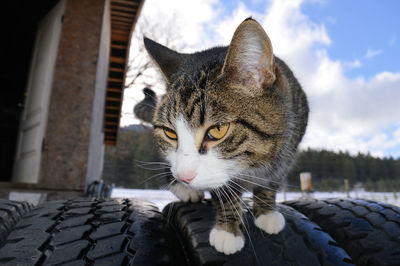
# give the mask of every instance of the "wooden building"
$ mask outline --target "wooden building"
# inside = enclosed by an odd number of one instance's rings
[[[126,68],[131,35],[140,12],[144,0],[43,0],[39,1],[23,0],[7,0],[2,2],[1,15],[3,30],[0,53],[2,69],[0,73],[0,83],[2,87],[0,91],[0,198],[8,198],[12,194],[35,193],[48,199],[63,198],[70,196],[83,195],[88,183],[100,179],[102,172],[104,145],[115,145],[118,131]]]

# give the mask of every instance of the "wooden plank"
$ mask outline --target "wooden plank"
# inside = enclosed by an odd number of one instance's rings
[[[105,117],[121,117],[117,114],[105,114]]]
[[[111,2],[111,6],[115,1],[115,3],[119,3],[131,6],[138,6],[138,3],[132,1],[124,0],[112,0]]]
[[[122,99],[117,97],[106,97],[106,101],[119,102],[121,102]]]
[[[106,110],[120,110],[120,107],[118,106],[110,106],[106,105],[105,109],[106,107]]]
[[[115,78],[110,78],[109,76],[108,81],[115,82],[123,82],[124,80],[123,79]]]
[[[105,121],[104,124],[107,125],[113,125],[118,126],[119,123],[115,122]]]
[[[122,35],[112,34],[112,35],[111,39],[116,41],[120,41],[127,42],[129,39],[129,35]]]
[[[125,72],[123,68],[110,67],[109,70],[109,71],[118,72]]]
[[[117,33],[114,31],[123,31],[125,35],[126,34],[129,34],[131,29],[131,27],[117,25],[113,25],[112,28],[111,27],[113,33]]]
[[[129,22],[132,24],[135,18],[135,16],[124,15],[115,13],[111,13],[111,19],[114,20],[112,19],[120,20],[124,21]]]
[[[131,26],[132,23],[124,21],[115,21],[114,19],[113,24],[118,25],[127,26]]]
[[[134,20],[132,19],[136,18],[136,14],[131,14],[124,12],[117,11],[113,10],[111,10],[111,17],[117,17],[128,18]]]
[[[112,28],[125,29],[126,29],[130,30],[132,27],[133,26],[127,23],[115,21],[115,22],[112,23]]]
[[[112,15],[111,13],[111,19],[112,23],[114,21],[124,22],[128,23],[133,24],[133,20],[135,19],[131,18],[127,18],[120,16]]]
[[[112,29],[112,34],[115,35],[120,35],[125,36],[129,35],[130,31],[129,30],[119,29],[118,29],[114,27]]]
[[[107,92],[113,92],[122,93],[122,89],[111,88],[107,88]]]
[[[123,6],[113,5],[115,6],[111,6],[111,11],[114,12],[114,11],[116,12],[120,12],[126,14],[135,15],[136,17],[137,8],[121,7]]]
[[[125,64],[126,62],[126,58],[122,57],[117,57],[111,56],[110,58],[110,62],[120,63]]]

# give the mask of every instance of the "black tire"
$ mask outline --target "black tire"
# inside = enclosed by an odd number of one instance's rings
[[[21,220],[10,234],[4,246],[0,251],[0,265],[132,265],[169,265],[170,260],[175,260],[174,253],[167,244],[168,232],[165,227],[166,223],[163,216],[153,204],[145,201],[132,199],[120,200],[102,200],[76,199],[74,200],[48,202],[36,208]]]
[[[357,265],[400,265],[400,208],[390,205],[365,200],[343,199],[328,199],[325,200],[290,201],[286,203],[307,216],[313,221],[319,224],[323,230],[330,234],[338,243],[342,247],[347,251]]]
[[[257,228],[254,224],[252,215],[249,211],[245,211],[244,216],[244,220],[249,235],[244,231],[246,238],[245,247],[239,252],[232,255],[225,255],[216,251],[213,247],[209,245],[209,234],[211,229],[214,224],[215,214],[215,210],[210,201],[193,204],[187,204],[179,202],[171,203],[164,208],[163,212],[175,230],[181,242],[185,254],[188,259],[188,265],[302,265],[352,265],[350,258],[342,248],[338,247],[335,241],[317,225],[300,213],[289,207],[282,205],[278,205],[286,219],[287,223],[283,231],[277,235],[269,235]]]
[[[4,244],[6,239],[9,233],[23,216],[33,208],[32,204],[25,202],[20,202],[3,199],[0,199],[0,249]]]

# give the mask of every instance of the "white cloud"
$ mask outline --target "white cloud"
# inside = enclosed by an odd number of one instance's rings
[[[360,60],[352,60],[354,61],[349,61],[343,62],[343,66],[345,67],[352,68],[358,68],[362,66],[362,62],[361,64]]]
[[[368,48],[366,54],[365,53],[365,58],[372,58],[382,53],[382,50],[375,50]]]
[[[360,151],[382,156],[387,150],[400,149],[400,110],[398,102],[400,98],[400,73],[382,72],[368,79],[364,77],[348,78],[345,74],[346,68],[362,66],[358,59],[350,62],[331,59],[327,51],[331,41],[324,24],[316,24],[301,12],[302,0],[271,0],[266,10],[251,10],[245,4],[241,3],[230,14],[223,16],[221,11],[223,8],[220,2],[216,0],[188,1],[180,0],[163,1],[147,0],[142,15],[150,16],[155,19],[163,19],[171,14],[182,19],[182,37],[196,49],[203,49],[207,47],[224,44],[228,44],[236,27],[247,17],[251,15],[261,23],[272,41],[275,54],[282,58],[291,68],[307,93],[311,109],[308,129],[301,147],[325,148],[333,150],[347,150],[353,153]],[[381,50],[368,49],[364,57],[371,58],[380,54]]]

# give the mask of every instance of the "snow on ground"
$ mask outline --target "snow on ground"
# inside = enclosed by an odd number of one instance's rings
[[[115,188],[112,193],[111,198],[136,198],[150,201],[156,204],[161,211],[169,202],[178,200],[170,191],[162,190],[129,189],[121,188]],[[384,192],[372,192],[358,191],[360,192],[350,191],[350,198],[359,198],[373,200],[400,206],[400,193]],[[347,193],[339,192],[313,192],[312,197],[317,199],[332,198],[345,198]],[[284,196],[284,192],[279,192],[277,195],[277,201],[280,202],[287,200],[294,200],[298,199],[303,195],[299,192],[286,192]],[[243,197],[251,197],[251,193],[244,193]],[[210,195],[207,191],[206,198],[210,198]]]

